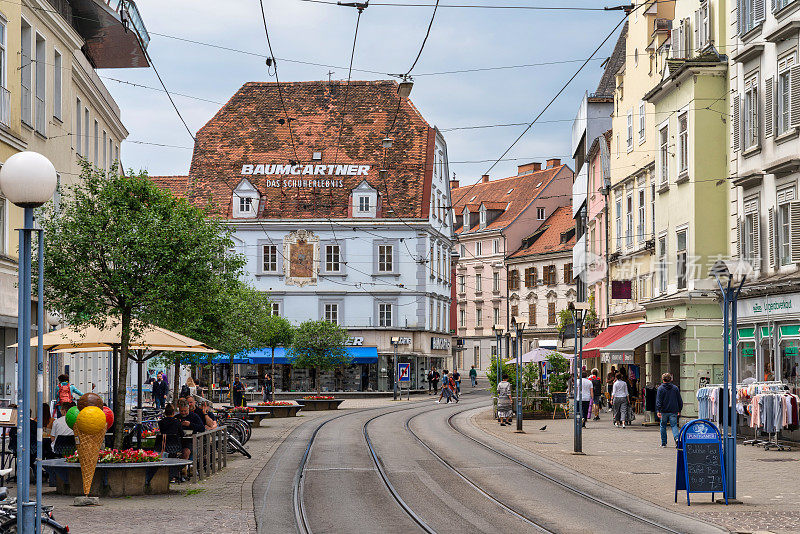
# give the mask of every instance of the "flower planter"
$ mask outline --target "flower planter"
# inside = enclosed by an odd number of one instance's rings
[[[303,408],[299,405],[294,405],[290,406],[266,406],[271,412],[271,418],[280,418],[295,417],[300,409]]]
[[[296,399],[296,402],[300,405],[304,411],[311,411],[334,410],[338,409],[339,405],[345,400],[341,399]]]
[[[163,494],[169,493],[170,468],[177,469],[190,465],[192,461],[172,458],[166,458],[158,462],[97,464],[89,496],[116,497]],[[44,460],[42,466],[48,474],[51,486],[55,486],[58,494],[65,495],[84,495],[80,464],[68,462],[64,459]]]

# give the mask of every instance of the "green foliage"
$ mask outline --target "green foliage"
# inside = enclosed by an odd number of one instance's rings
[[[523,364],[522,369],[522,377],[523,391],[531,391],[535,389],[539,376],[539,365],[531,362]]]
[[[295,331],[293,340],[288,354],[293,366],[301,368],[312,368],[316,370],[315,377],[315,388],[319,394],[321,388],[320,371],[331,370],[336,367],[349,364],[351,360],[346,349],[349,334],[346,328],[324,320],[309,320],[300,324]]]
[[[564,309],[558,312],[558,330],[559,334],[563,333],[566,327],[573,324],[574,320],[572,313],[569,309]]]
[[[490,391],[496,396],[498,379],[497,374],[497,357],[492,357],[492,364],[486,371],[486,376],[490,383]],[[502,365],[502,372],[508,376],[508,381],[512,384],[512,388],[516,388],[516,365],[504,362]]]
[[[235,283],[245,262],[241,256],[228,253],[234,244],[220,221],[206,217],[205,213],[155,185],[144,172],[120,175],[115,167],[107,174],[84,162],[81,178],[64,192],[59,213],[50,206],[40,219],[45,232],[44,270],[46,298],[51,309],[58,310],[68,322],[76,326],[91,324],[102,326],[108,316],[120,322],[122,334],[115,403],[115,420],[124,420],[129,344],[137,335],[137,324],[154,324],[184,332],[199,332],[212,326],[200,327],[194,313],[216,303],[223,293]],[[123,424],[115,426],[115,447],[121,447]]]
[[[549,370],[548,379],[550,392],[562,392],[567,391],[567,384],[569,376],[569,361],[558,353],[554,352],[547,357],[549,364]]]

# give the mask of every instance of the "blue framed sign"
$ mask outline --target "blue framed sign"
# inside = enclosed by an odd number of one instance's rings
[[[410,363],[398,363],[398,383],[411,382]]]
[[[675,498],[676,503],[678,490],[686,490],[687,505],[690,505],[690,493],[711,493],[713,502],[715,493],[722,493],[726,504],[728,503],[723,456],[722,437],[717,427],[711,421],[700,419],[696,419],[684,425],[681,430],[677,456]]]

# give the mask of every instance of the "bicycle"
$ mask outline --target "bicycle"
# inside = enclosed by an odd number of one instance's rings
[[[15,534],[18,532],[17,527],[17,521],[16,498],[8,498],[7,487],[0,487],[0,534]],[[53,519],[53,506],[43,506],[41,508],[41,530],[42,534],[69,534],[69,528],[61,525]],[[5,477],[11,473],[12,469],[4,469],[0,471],[0,477]]]

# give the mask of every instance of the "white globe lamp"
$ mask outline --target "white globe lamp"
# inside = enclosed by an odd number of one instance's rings
[[[13,155],[7,159],[0,169],[0,190],[9,201],[18,206],[25,208],[33,208],[41,206],[52,198],[57,186],[57,173],[52,163],[44,155],[30,151],[25,151]]]

